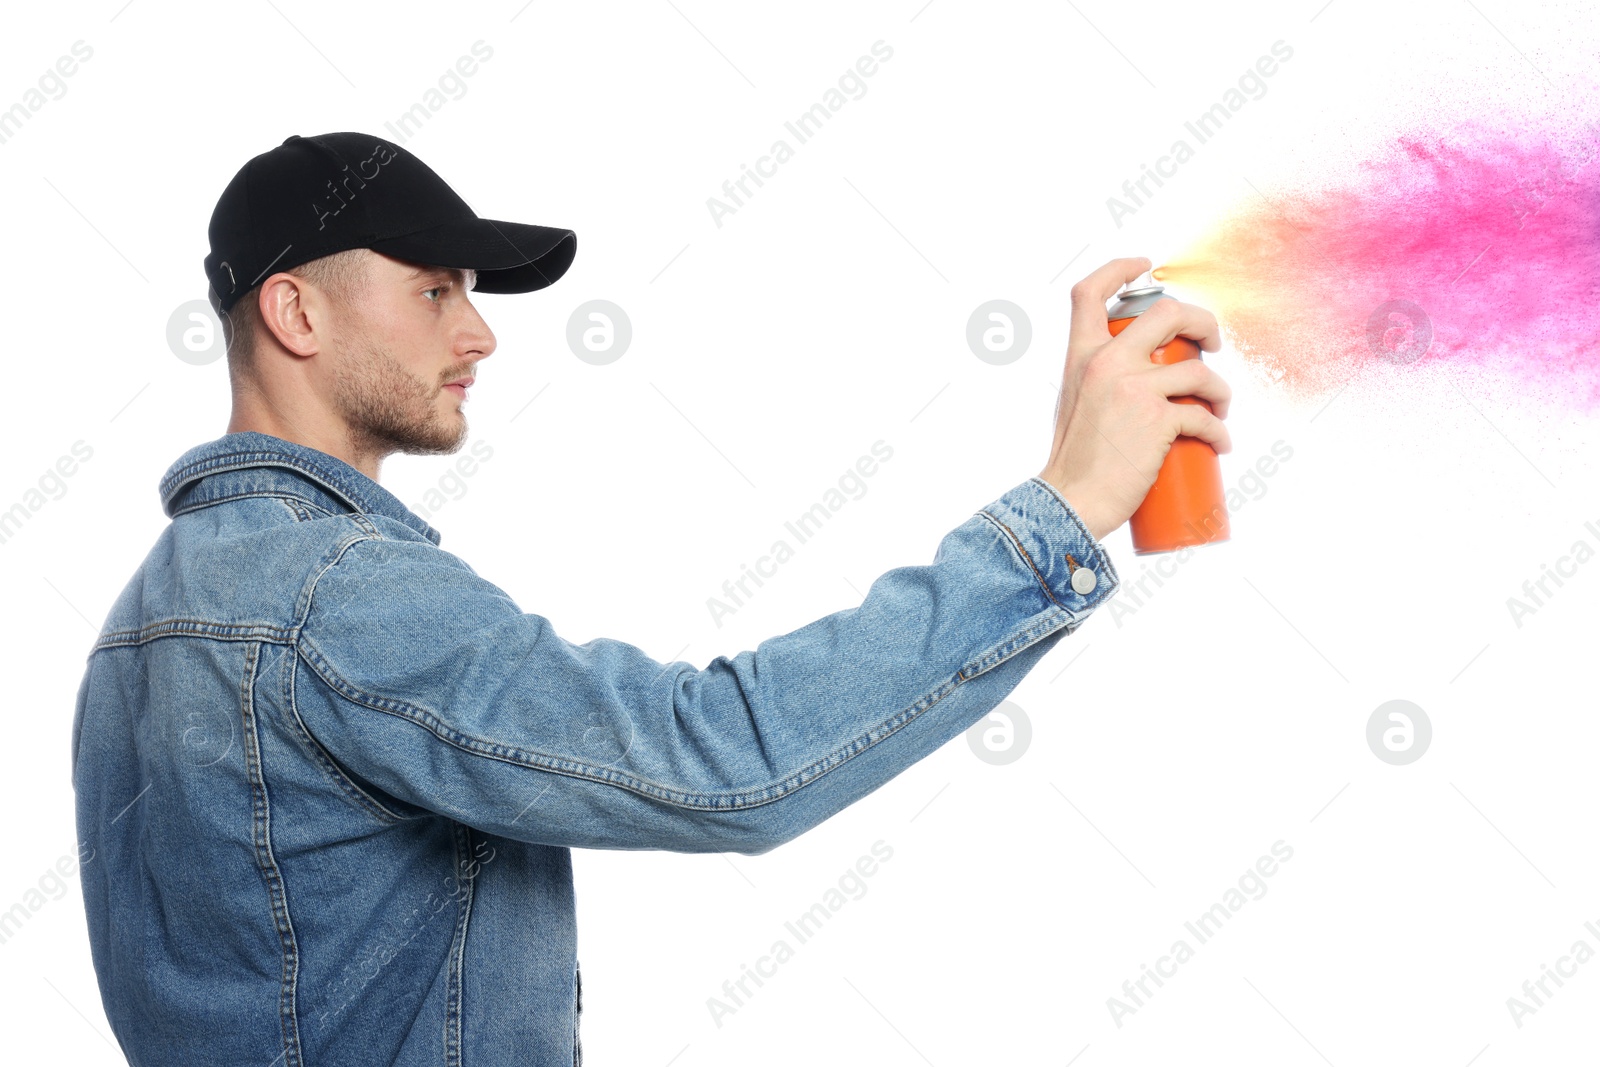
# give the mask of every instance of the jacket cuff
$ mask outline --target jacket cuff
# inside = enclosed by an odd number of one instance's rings
[[[1003,494],[980,511],[1003,529],[1036,576],[1047,599],[1075,617],[1073,627],[1116,591],[1121,581],[1103,545],[1090,534],[1083,522],[1059,491],[1037,475]]]

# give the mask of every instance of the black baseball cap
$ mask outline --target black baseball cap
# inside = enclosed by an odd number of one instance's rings
[[[437,174],[413,154],[383,138],[356,132],[337,132],[308,137],[293,134],[276,147],[251,159],[235,174],[218,199],[208,226],[210,249],[203,265],[224,313],[268,275],[337,252],[363,247],[412,262],[477,271],[474,292],[523,293],[545,288],[563,275],[575,257],[576,237],[570,229],[481,218]]]

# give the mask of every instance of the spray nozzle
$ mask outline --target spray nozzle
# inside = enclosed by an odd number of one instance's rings
[[[1132,281],[1128,283],[1119,294],[1123,296],[1136,294],[1147,291],[1163,291],[1164,287],[1155,281],[1151,271],[1145,271]]]

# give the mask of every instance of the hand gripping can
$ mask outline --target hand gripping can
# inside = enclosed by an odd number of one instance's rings
[[[1230,540],[1230,530],[1218,456],[1209,444],[1197,438],[1180,435],[1175,439],[1148,494],[1128,522],[1135,552],[1142,555]],[[1127,285],[1107,311],[1109,333],[1116,336],[1161,297],[1165,290],[1147,272]],[[1201,358],[1199,346],[1192,340],[1181,336],[1154,350],[1150,358],[1156,364],[1174,364],[1184,360]],[[1204,405],[1210,411],[1212,405],[1196,396],[1172,397],[1172,402]]]

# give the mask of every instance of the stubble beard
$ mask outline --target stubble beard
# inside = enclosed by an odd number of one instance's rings
[[[440,411],[438,387],[414,377],[378,346],[359,338],[349,347],[349,356],[335,375],[336,401],[348,429],[352,449],[357,453],[382,457],[395,452],[420,455],[453,454],[463,447],[468,431],[465,418],[455,413],[446,416]]]

